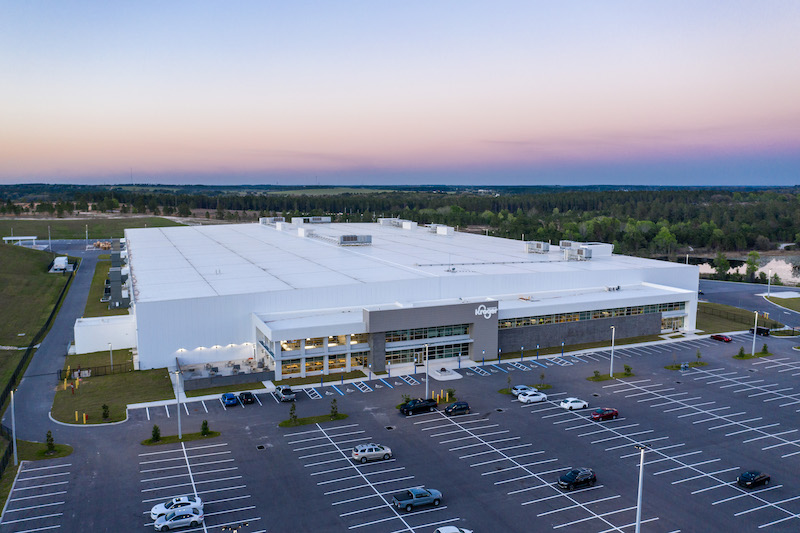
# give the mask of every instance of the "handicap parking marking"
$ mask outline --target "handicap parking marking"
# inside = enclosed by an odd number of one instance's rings
[[[488,372],[481,367],[480,366],[476,366],[472,368],[473,372],[482,377],[489,376],[491,372]]]
[[[373,389],[367,385],[367,383],[363,381],[358,381],[353,384],[362,392],[365,393],[369,392],[373,392]]]
[[[382,382],[391,389],[395,388],[383,378],[380,378],[381,383]]]
[[[535,364],[541,367],[546,368],[547,368],[547,365],[542,363],[537,360],[533,360],[532,359],[531,364]]]
[[[306,388],[302,389],[310,399],[315,400],[321,399],[322,397],[320,393],[313,387],[308,387],[310,388]]]
[[[413,386],[414,385],[419,385],[419,381],[418,381],[410,375],[400,375],[399,377],[406,383]]]
[[[555,357],[549,360],[560,366],[569,366],[573,364],[572,362],[566,360],[561,358],[562,357]]]
[[[507,372],[509,371],[496,364],[492,364],[491,366],[505,373],[509,373]]]
[[[346,395],[345,394],[344,392],[339,389],[336,385],[331,385],[334,390],[342,396]]]
[[[529,371],[532,369],[531,368],[519,362],[508,362],[507,364],[513,367],[523,371]]]

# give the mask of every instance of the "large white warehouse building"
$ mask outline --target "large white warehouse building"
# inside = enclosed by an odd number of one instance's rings
[[[430,358],[495,358],[499,352],[533,352],[538,348],[610,339],[612,325],[617,338],[656,334],[666,330],[694,330],[697,304],[698,267],[612,254],[610,244],[563,242],[556,246],[457,232],[446,226],[419,226],[415,223],[391,218],[368,224],[330,223],[323,216],[298,220],[264,219],[258,224],[179,227],[126,230],[130,274],[129,280],[140,369],[177,365],[213,365],[230,360],[250,359],[264,369],[274,370],[276,379],[365,368],[379,373],[389,365]]]

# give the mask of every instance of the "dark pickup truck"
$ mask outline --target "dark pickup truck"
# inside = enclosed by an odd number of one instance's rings
[[[402,405],[400,409],[404,415],[409,415],[421,412],[433,412],[437,407],[437,402],[432,399],[414,399]]]

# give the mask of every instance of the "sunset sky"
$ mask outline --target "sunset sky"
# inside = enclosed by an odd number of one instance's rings
[[[800,1],[783,1],[480,1],[264,1],[1,1],[0,16],[0,184],[29,182],[270,184],[555,184],[800,185]]]

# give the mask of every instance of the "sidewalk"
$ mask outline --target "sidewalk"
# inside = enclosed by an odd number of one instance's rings
[[[435,369],[430,369],[429,376],[436,381],[448,381],[462,379],[462,375],[455,371],[461,369],[469,369],[481,366],[515,362],[520,362],[520,359],[512,358],[487,360],[483,365],[481,361],[474,361],[463,358],[459,360],[436,360]],[[297,390],[345,385],[365,381],[382,380],[420,373],[425,373],[424,365],[407,364],[392,365],[387,374],[377,375],[373,374],[360,378],[324,382],[324,386],[318,383],[291,386]],[[677,343],[695,340],[707,339],[711,334],[688,333],[679,338],[667,338],[663,340],[631,344],[616,345],[614,349],[630,348]],[[148,407],[158,407],[175,404],[175,399],[133,404],[128,404],[127,409],[136,409]],[[180,391],[180,399],[181,403],[219,399],[221,394],[187,397],[184,391]],[[594,353],[598,351],[610,350],[611,346],[564,352],[563,356],[574,356]],[[548,360],[562,357],[561,353],[537,356],[526,356],[522,358],[522,362],[534,362],[538,360]],[[254,393],[271,393],[276,389],[272,381],[263,381],[264,388],[246,389]],[[748,333],[747,330],[723,333],[729,335]],[[174,390],[176,377],[174,373],[170,372]]]

